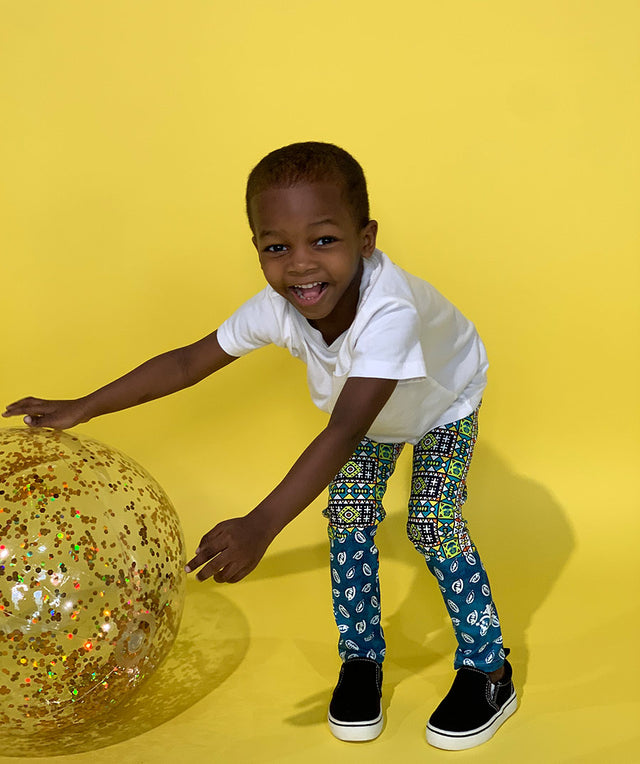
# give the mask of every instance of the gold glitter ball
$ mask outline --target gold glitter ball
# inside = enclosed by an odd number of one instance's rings
[[[178,632],[185,592],[184,541],[177,514],[162,488],[141,466],[122,453],[97,441],[66,432],[44,429],[0,428],[0,723],[5,731],[22,736],[56,731],[109,712],[155,670],[167,654]]]

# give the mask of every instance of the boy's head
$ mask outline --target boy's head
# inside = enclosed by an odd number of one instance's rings
[[[370,219],[364,174],[358,163],[346,152],[331,144],[310,142],[290,145],[268,154],[251,172],[247,185],[247,211],[262,270],[269,285],[331,341],[349,326],[355,314],[364,259],[370,258],[375,250],[377,222]]]
[[[291,144],[273,151],[263,158],[252,170],[247,181],[246,196],[246,209],[251,229],[255,233],[254,223],[252,219],[251,200],[258,194],[270,188],[287,188],[297,185],[324,182],[332,182],[340,186],[345,202],[348,206],[357,228],[362,229],[369,221],[369,204],[365,177],[362,168],[349,153],[332,144],[319,142],[303,142]]]

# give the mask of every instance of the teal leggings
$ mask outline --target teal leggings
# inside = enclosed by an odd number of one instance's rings
[[[429,570],[436,578],[452,623],[458,643],[454,663],[455,668],[467,665],[489,672],[501,667],[505,657],[500,626],[486,573],[467,529],[461,510],[466,498],[466,479],[477,435],[478,410],[468,417],[433,429],[414,446],[412,479],[407,527],[408,538],[425,559]],[[329,486],[329,502],[324,514],[329,520],[330,555],[334,614],[339,632],[338,650],[342,660],[358,657],[369,657],[382,664],[386,650],[381,618],[376,531],[385,514],[382,503],[387,484],[404,444],[379,443],[365,438]]]

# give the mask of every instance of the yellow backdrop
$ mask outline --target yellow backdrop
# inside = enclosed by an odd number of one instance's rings
[[[81,396],[157,353],[207,334],[263,284],[242,209],[245,175],[264,153],[288,142],[313,139],[337,142],[353,153],[366,169],[380,246],[402,266],[431,281],[475,322],[485,340],[492,365],[466,514],[487,565],[513,657],[521,708],[490,744],[460,757],[479,761],[632,762],[638,758],[638,522],[637,475],[639,76],[640,7],[633,1],[443,2],[428,0],[240,0],[234,3],[183,0],[2,2],[0,6],[0,220],[2,295],[0,398]],[[406,453],[386,502],[390,516],[380,533],[384,619],[390,649],[385,666],[387,726],[379,741],[356,747],[332,739],[323,720],[337,670],[320,499],[276,540],[259,570],[238,586],[191,585],[182,630],[171,659],[144,692],[132,716],[51,750],[14,748],[1,754],[34,757],[64,753],[78,762],[261,761],[417,761],[450,758],[424,743],[423,724],[451,681],[452,638],[436,586],[402,534],[410,464]],[[218,520],[250,510],[271,488],[325,421],[308,400],[302,365],[269,347],[178,396],[91,422],[79,429],[128,453],[150,469],[170,494],[182,519],[189,548]]]

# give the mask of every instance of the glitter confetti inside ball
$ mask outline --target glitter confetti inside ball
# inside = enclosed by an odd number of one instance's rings
[[[184,602],[184,541],[176,512],[160,486],[142,467],[120,452],[98,442],[66,432],[9,428],[0,430],[0,723],[4,731],[22,736],[45,733],[91,720],[113,708],[142,682],[165,658],[176,636]]]

